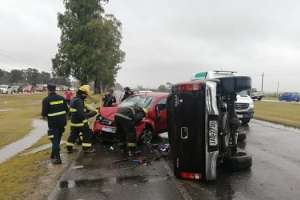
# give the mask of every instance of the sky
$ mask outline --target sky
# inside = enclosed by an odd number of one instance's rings
[[[107,12],[115,15],[122,23],[122,29],[123,39],[122,48],[126,53],[125,62],[121,64],[122,69],[118,72],[117,81],[123,85],[134,87],[138,85],[155,88],[167,82],[174,83],[189,80],[193,74],[200,71],[215,70],[232,70],[252,77],[253,87],[261,88],[261,76],[264,72],[264,91],[276,91],[279,81],[279,91],[300,91],[299,77],[300,69],[300,22],[300,1],[294,0],[186,0],[110,0],[109,4],[105,6]],[[47,71],[51,71],[51,60],[57,51],[60,31],[57,27],[57,13],[64,10],[62,0],[28,0],[24,1],[14,0],[0,0],[0,36],[0,68],[10,69],[31,66]]]

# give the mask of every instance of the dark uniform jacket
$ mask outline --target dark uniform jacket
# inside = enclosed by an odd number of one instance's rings
[[[140,107],[135,105],[135,106],[122,107],[118,108],[116,115],[117,116],[131,121],[135,124],[139,122],[145,117],[145,113],[143,109]]]
[[[91,117],[92,117],[97,114],[97,112],[88,110],[85,106],[84,103],[84,99],[77,95],[76,97],[72,99],[70,105],[71,119],[71,123],[74,125],[78,124],[78,126],[83,123],[87,123],[87,119]]]
[[[128,91],[130,92],[125,92],[125,93],[122,99],[120,100],[123,101],[134,94],[133,93],[132,91]]]
[[[108,107],[112,106],[113,103],[116,103],[116,99],[115,96],[114,96],[111,94],[106,94],[103,99],[103,105],[104,107]]]
[[[48,119],[48,124],[49,128],[62,128],[66,126],[67,120],[68,107],[66,102],[64,98],[62,96],[55,94],[57,93],[52,93],[47,96],[47,97],[43,99],[42,106],[42,115],[43,117]]]

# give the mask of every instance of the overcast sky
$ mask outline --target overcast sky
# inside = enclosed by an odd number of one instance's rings
[[[300,71],[300,1],[294,0],[183,0],[111,0],[106,7],[107,11],[116,15],[123,24],[123,42],[122,47],[126,54],[126,58],[116,80],[123,85],[156,87],[167,82],[173,83],[190,79],[195,72],[218,69],[238,71],[242,74],[250,75],[253,80],[253,86],[260,88],[261,84],[261,74],[265,72],[265,90],[276,91],[278,80],[280,84],[280,91],[288,90],[295,91],[300,91],[299,77]],[[0,66],[9,69],[30,66],[49,71],[51,70],[51,59],[57,51],[57,44],[59,40],[59,29],[57,29],[57,12],[64,10],[62,0],[28,0],[24,1],[16,0],[0,0],[0,25],[1,29],[0,46]]]

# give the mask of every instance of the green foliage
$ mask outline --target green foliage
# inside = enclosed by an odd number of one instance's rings
[[[51,74],[47,72],[41,71],[41,72],[38,70],[33,68],[30,68],[22,70],[14,69],[9,72],[1,69],[0,70],[0,84],[8,84],[10,85],[19,84],[23,85],[28,84],[34,85],[39,84],[47,84],[51,78]]]
[[[52,61],[53,65],[53,69],[56,74],[67,77],[71,75],[77,79],[82,83],[87,83],[91,81],[95,82],[96,87],[113,85],[117,72],[121,68],[117,65],[123,61],[125,54],[120,48],[121,42],[121,23],[112,15],[105,15],[101,2],[107,2],[107,0],[64,0],[66,10],[63,14],[59,13],[58,16],[58,26],[61,30],[61,36],[58,53]]]
[[[161,85],[158,87],[158,91],[163,92],[167,92],[168,90],[168,89],[165,85]]]
[[[21,70],[13,69],[15,70],[11,70],[9,80],[10,83],[17,83],[15,84],[19,83],[24,82],[25,79],[23,71]]]

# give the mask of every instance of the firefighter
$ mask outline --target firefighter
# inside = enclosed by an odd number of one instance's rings
[[[111,88],[105,96],[104,96],[102,100],[103,100],[103,107],[111,107],[113,103],[116,103],[116,99],[114,95],[113,96],[113,91]]]
[[[128,87],[126,87],[124,88],[125,92],[123,98],[120,100],[123,101],[134,94],[132,90]]]
[[[71,125],[70,123],[71,130],[70,135],[67,142],[67,150],[70,154],[71,153],[73,152],[73,148],[76,140],[79,136],[81,132],[82,134],[82,141],[81,145],[84,152],[89,153],[95,152],[95,150],[92,146],[92,139],[93,137],[91,129],[89,127],[88,119],[96,115],[98,113],[90,108],[88,111],[85,105],[85,100],[90,94],[90,89],[89,85],[82,85],[77,92],[76,97],[74,97],[71,101],[70,105],[71,121]]]
[[[48,91],[48,95],[47,97],[43,99],[42,106],[42,116],[43,118],[48,120],[48,136],[52,143],[51,161],[54,164],[61,164],[62,162],[60,156],[60,143],[63,132],[64,132],[67,121],[67,114],[69,109],[65,100],[62,96],[56,94],[56,86],[53,84],[48,84],[47,87]]]
[[[146,114],[145,110],[136,104],[135,105],[123,107],[118,108],[117,112],[115,115],[115,121],[117,130],[117,134],[120,138],[120,146],[122,147],[127,151],[129,156],[135,155],[134,154],[137,145],[136,140],[136,136],[135,125],[139,122],[144,118]]]

